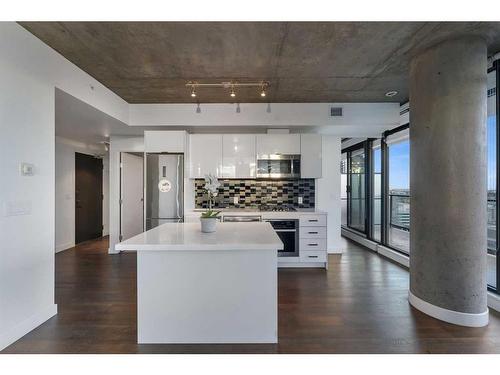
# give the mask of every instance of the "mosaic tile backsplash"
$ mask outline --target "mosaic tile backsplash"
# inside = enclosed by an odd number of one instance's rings
[[[220,208],[232,207],[241,208],[256,207],[262,204],[274,205],[279,204],[286,204],[302,208],[314,208],[315,200],[315,179],[309,179],[271,180],[237,179],[219,179],[220,184],[219,193],[216,199],[216,206]],[[196,208],[208,208],[208,202],[206,194],[203,188],[206,182],[202,179],[195,179],[195,204]],[[234,204],[233,197],[238,195],[239,199],[239,204]],[[303,203],[299,206],[298,199],[300,195],[303,199]]]

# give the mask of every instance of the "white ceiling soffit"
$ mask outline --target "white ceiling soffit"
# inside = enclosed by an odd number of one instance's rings
[[[86,103],[59,89],[55,89],[55,135],[67,139],[90,144],[98,144],[109,139],[109,135],[119,135],[130,136],[143,134],[143,129],[131,127],[124,123]]]

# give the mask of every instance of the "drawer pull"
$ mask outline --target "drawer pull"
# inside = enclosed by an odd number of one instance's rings
[[[318,256],[315,256],[309,255],[308,258],[318,258]]]
[[[308,243],[308,246],[318,246],[318,244],[316,243]]]
[[[307,221],[312,222],[318,222],[318,220],[316,219],[310,219]]]
[[[319,234],[317,233],[319,232],[315,231],[310,232],[312,231],[308,232],[308,234]]]

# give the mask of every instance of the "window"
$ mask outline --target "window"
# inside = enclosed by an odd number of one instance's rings
[[[341,226],[347,226],[347,207],[348,191],[347,187],[348,177],[348,167],[347,152],[341,153],[341,163],[340,167],[341,171]]]
[[[387,167],[388,175],[387,208],[387,244],[391,247],[395,248],[405,253],[409,254],[410,208],[410,190],[409,167],[410,147],[408,129],[387,136],[386,140],[388,157],[387,156],[388,163]]]
[[[365,232],[365,210],[366,206],[365,195],[365,152],[363,147],[350,153],[349,172],[349,197],[348,202],[349,206],[348,225],[350,227],[361,232]]]
[[[487,206],[487,282],[490,287],[497,288],[497,256],[498,252],[497,241],[497,157],[498,150],[497,139],[497,102],[496,87],[497,73],[495,69],[488,73],[487,111],[488,113],[487,120]]]
[[[382,163],[381,140],[375,140],[372,144],[372,176],[371,180],[372,186],[371,192],[372,206],[372,239],[377,242],[381,242],[382,210]]]

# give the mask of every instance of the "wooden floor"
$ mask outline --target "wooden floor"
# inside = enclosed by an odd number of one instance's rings
[[[57,315],[3,351],[3,353],[500,353],[500,315],[494,312],[490,314],[491,322],[487,328],[466,328],[444,323],[429,317],[410,307],[407,301],[408,271],[369,251],[349,242],[348,249],[342,256],[329,255],[329,270],[283,269],[279,271],[279,345],[136,345],[136,258],[134,253],[107,255],[108,242],[105,238],[83,244],[56,255],[56,301],[59,311]]]

